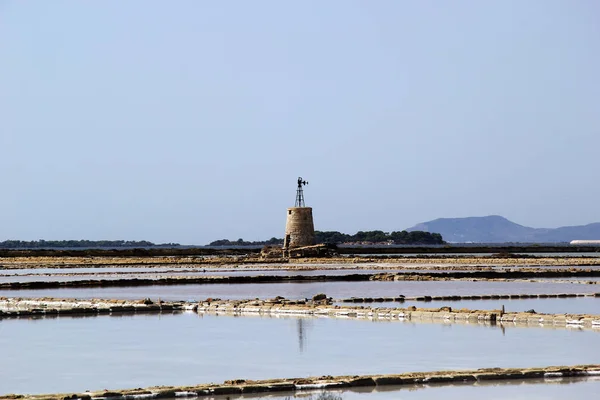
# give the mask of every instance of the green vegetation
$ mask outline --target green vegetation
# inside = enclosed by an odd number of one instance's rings
[[[284,241],[285,240],[274,237],[266,241],[245,241],[241,238],[236,241],[231,241],[227,239],[222,239],[211,242],[208,246],[261,246],[268,245],[272,246],[279,245],[283,245]]]
[[[161,247],[176,247],[181,245],[175,243],[157,244],[147,241],[99,240],[101,241],[79,240],[61,240],[47,241],[43,240],[33,241],[7,240],[0,243],[0,249],[41,249],[64,248],[138,248]]]
[[[444,243],[441,234],[417,231],[409,232],[404,231],[387,233],[382,231],[360,231],[353,235],[346,234],[335,231],[315,231],[315,243],[337,244],[350,243],[364,243],[379,244],[386,243],[414,245],[435,245]],[[0,249],[125,249],[174,248],[182,246],[176,243],[157,244],[147,241],[101,240],[97,241],[85,240],[54,240],[50,241],[42,240],[33,241],[7,240],[0,243]],[[274,237],[265,241],[246,241],[240,238],[234,241],[223,239],[211,242],[208,246],[221,246],[225,247],[240,246],[276,246],[283,245],[284,239]]]
[[[315,233],[317,243],[331,243],[335,244],[344,243],[356,243],[358,242],[378,243],[407,244],[412,245],[418,244],[429,245],[437,245],[445,243],[442,237],[439,233],[434,233],[419,231],[414,231],[410,232],[404,231],[396,231],[389,233],[377,230],[375,231],[360,231],[353,235],[349,235],[334,231],[329,231],[325,232],[317,231]]]
[[[315,231],[315,241],[317,244],[321,243],[332,244],[355,243],[360,243],[383,244],[381,243],[416,245],[437,245],[445,243],[440,234],[420,231],[409,232],[405,231],[387,233],[382,231],[360,231],[353,235],[346,234],[335,231]],[[209,246],[256,246],[269,245],[274,246],[279,245],[283,245],[284,240],[274,237],[266,241],[244,241],[242,238],[235,241],[224,239],[211,242]]]

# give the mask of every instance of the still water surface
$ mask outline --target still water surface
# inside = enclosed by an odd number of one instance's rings
[[[600,290],[594,285],[584,285],[565,283],[519,281],[502,282],[469,281],[367,281],[363,282],[304,282],[245,284],[198,284],[154,286],[86,288],[0,290],[0,297],[48,297],[88,299],[92,298],[109,299],[142,299],[147,298],[173,301],[184,300],[197,300],[209,298],[237,299],[285,297],[291,299],[309,298],[318,293],[324,293],[334,298],[365,297],[415,296],[507,294],[593,293]]]
[[[401,272],[400,270],[291,270],[217,270],[179,271],[167,270],[163,272],[153,271],[146,271],[142,273],[135,271],[120,272],[108,270],[109,271],[88,271],[85,273],[46,273],[42,274],[30,273],[26,275],[22,274],[0,274],[0,283],[17,282],[46,281],[57,281],[100,280],[129,279],[137,278],[140,279],[155,279],[169,277],[198,277],[221,276],[257,276],[261,275],[276,276],[322,276],[320,275],[332,276],[362,274],[372,274],[384,272],[388,272],[392,273]]]
[[[0,394],[57,392],[144,387],[155,385],[181,385],[223,381],[227,379],[252,379],[332,375],[397,373],[413,371],[467,369],[486,367],[522,367],[597,363],[600,358],[600,331],[539,328],[505,328],[477,325],[416,324],[409,322],[377,322],[360,320],[214,316],[186,313],[177,315],[141,315],[114,317],[0,320],[0,348],[3,352],[0,367]]]
[[[331,276],[362,274],[419,272],[420,273],[438,273],[447,271],[414,269],[342,269],[320,270],[290,270],[280,269],[274,270],[266,269],[256,270],[252,269],[234,270],[218,269],[214,270],[206,269],[177,271],[172,269],[126,268],[112,268],[110,269],[79,269],[79,271],[39,272],[32,272],[32,270],[16,270],[8,273],[0,274],[0,283],[9,282],[50,281],[64,281],[110,279],[154,278],[174,276],[179,277],[237,276],[256,276],[260,275],[277,276],[318,276],[322,275]]]

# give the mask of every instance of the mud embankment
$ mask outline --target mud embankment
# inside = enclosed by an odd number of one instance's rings
[[[375,245],[353,246],[341,246],[335,248],[340,255],[354,255],[369,254],[380,255],[403,254],[469,254],[476,253],[489,254],[498,257],[523,257],[522,253],[527,253],[533,256],[537,253],[600,253],[600,248],[596,246],[535,245],[511,246],[467,246],[455,245],[433,246],[379,246]],[[23,256],[36,257],[84,257],[109,256],[146,257],[167,256],[171,257],[182,256],[219,256],[242,255],[256,255],[261,253],[262,246],[211,247],[131,248],[113,249],[109,248],[87,249],[0,249],[0,257],[19,257]]]
[[[555,366],[531,368],[486,368],[471,370],[436,371],[428,372],[413,372],[397,374],[329,376],[298,378],[258,380],[234,379],[225,381],[221,384],[202,384],[191,386],[167,386],[121,390],[106,390],[93,392],[34,395],[8,395],[0,396],[0,400],[16,399],[49,400],[133,400],[187,397],[207,398],[221,395],[230,398],[250,394],[261,394],[323,390],[333,390],[347,388],[373,388],[393,385],[409,387],[419,385],[449,385],[459,383],[471,383],[491,381],[514,380],[549,379],[576,377],[591,377],[600,375],[600,365],[578,365],[576,366]]]
[[[600,297],[600,293],[560,293],[558,294],[499,294],[477,295],[460,295],[438,296],[417,296],[407,297],[403,296],[391,297],[354,297],[334,300],[337,302],[350,303],[369,303],[392,302],[419,301],[425,302],[436,301],[451,301],[474,300],[491,300],[508,299],[512,300],[517,299],[535,299],[558,298],[593,297]]]
[[[222,256],[243,255],[260,254],[261,247],[227,248],[205,248],[199,247],[197,248],[141,248],[119,249],[15,249],[0,249],[0,257],[110,257],[114,256],[123,257],[163,257],[186,256]]]
[[[373,274],[371,280],[390,281],[398,280],[402,281],[407,280],[436,280],[459,279],[487,279],[491,280],[498,279],[518,279],[541,278],[568,278],[591,277],[600,277],[600,270],[596,269],[570,269],[540,270],[532,271],[516,269],[517,270],[491,271],[473,271],[469,272],[461,271],[441,272],[433,274],[419,272],[383,273]]]
[[[231,265],[217,266],[197,265],[193,266],[183,265],[146,265],[142,264],[132,265],[118,265],[72,266],[64,267],[59,265],[46,268],[52,271],[39,273],[38,268],[16,268],[0,269],[0,278],[27,276],[76,276],[89,275],[100,276],[109,275],[113,276],[142,275],[197,274],[203,273],[207,276],[236,272],[255,272],[265,274],[273,272],[279,273],[283,271],[292,272],[333,271],[352,273],[362,273],[366,270],[371,271],[375,270],[379,273],[397,273],[403,271],[409,272],[432,273],[447,271],[496,271],[504,269],[512,269],[534,273],[548,271],[548,267],[531,267],[527,266],[517,267],[508,266],[504,267],[492,266],[461,266],[413,265],[409,266],[401,265],[378,264],[356,265],[352,264],[330,265],[314,265],[310,264],[304,265],[291,264],[263,265]],[[585,271],[596,270],[589,268],[572,267],[570,268],[554,268],[558,270],[573,271]],[[84,272],[65,272],[74,268],[84,269]],[[30,271],[24,274],[23,269]],[[14,270],[20,271],[16,274]]]
[[[596,246],[546,245],[530,245],[514,246],[500,245],[496,246],[474,245],[469,246],[453,245],[446,245],[442,246],[404,246],[400,247],[390,246],[338,246],[337,250],[339,254],[446,254],[460,254],[485,253],[499,257],[507,257],[524,256],[520,253],[528,253],[535,256],[535,253],[600,253],[600,247]]]
[[[75,256],[70,255],[54,256],[44,255],[34,256],[15,255],[11,257],[0,257],[0,270],[21,269],[62,268],[146,267],[167,267],[180,268],[184,267],[207,268],[216,267],[239,268],[258,268],[265,266],[276,268],[297,269],[326,268],[330,269],[349,268],[408,268],[421,267],[447,269],[470,267],[477,269],[484,269],[492,266],[518,268],[529,267],[559,266],[572,267],[600,266],[600,257],[518,257],[514,258],[496,257],[456,256],[428,256],[424,255],[411,257],[390,256],[370,257],[343,257],[290,259],[264,259],[254,255],[177,256]]]
[[[265,275],[251,276],[219,276],[197,277],[165,277],[153,279],[138,278],[106,280],[49,281],[16,282],[0,283],[0,290],[44,289],[55,288],[79,288],[102,287],[118,287],[151,286],[158,285],[163,286],[193,284],[241,284],[264,283],[308,282],[349,281],[353,282],[358,281],[369,281],[371,274],[352,274],[350,275],[321,275],[309,276],[305,275],[283,276],[269,276]]]
[[[121,255],[111,256],[55,256],[38,255],[40,256],[26,256],[0,257],[0,270],[20,269],[61,268],[97,268],[120,267],[170,267],[174,268],[189,267],[199,268],[217,266],[234,266],[242,262],[246,264],[263,264],[267,265],[278,264],[287,264],[288,260],[264,260],[259,257],[242,255],[220,256],[152,256],[147,257],[139,256],[126,257]]]
[[[0,320],[4,318],[37,317],[67,316],[88,315],[105,315],[135,313],[165,313],[180,312],[195,306],[182,302],[165,302],[160,300],[155,302],[149,299],[137,301],[117,300],[87,300],[46,298],[42,299],[25,299],[0,297]]]
[[[600,315],[578,314],[551,314],[537,313],[532,310],[528,312],[504,312],[504,310],[484,310],[454,309],[449,306],[437,308],[418,308],[414,306],[403,308],[379,308],[331,305],[334,300],[321,293],[310,300],[288,300],[281,296],[266,300],[231,300],[209,299],[199,302],[155,302],[149,299],[139,301],[56,299],[51,298],[39,299],[0,298],[0,318],[57,316],[132,313],[156,313],[188,310],[200,313],[226,314],[238,316],[248,316],[257,315],[305,317],[329,317],[400,321],[451,323],[481,323],[491,325],[499,323],[509,323],[525,326],[600,328]]]
[[[498,323],[512,323],[527,326],[573,327],[588,328],[600,328],[600,315],[578,314],[555,314],[537,313],[533,310],[526,312],[506,312],[502,310],[483,310],[455,309],[449,306],[437,308],[419,308],[412,306],[405,308],[379,308],[332,305],[332,299],[326,297],[322,300],[308,302],[302,301],[291,301],[281,297],[267,300],[214,300],[201,302],[194,309],[199,313],[208,313],[238,315],[307,316],[314,317],[330,317],[402,321],[453,323],[482,323],[494,325]]]
[[[259,283],[316,282],[349,282],[374,281],[414,281],[483,280],[510,280],[532,278],[555,278],[600,277],[600,270],[578,270],[568,269],[536,272],[528,271],[486,271],[464,272],[456,271],[431,274],[417,272],[331,275],[266,275],[244,276],[187,276],[147,278],[95,279],[64,281],[44,281],[8,282],[0,283],[0,290],[46,289],[65,288],[118,287],[183,285],[190,284],[255,284]],[[590,281],[586,284],[596,284],[596,281]]]

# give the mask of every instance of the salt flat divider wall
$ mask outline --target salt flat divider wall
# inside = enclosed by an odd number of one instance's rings
[[[237,300],[233,301],[221,300],[198,303],[182,302],[163,302],[155,303],[148,299],[136,302],[121,300],[95,300],[25,299],[0,298],[0,318],[57,316],[68,315],[137,313],[157,313],[169,311],[187,311],[242,315],[305,316],[315,317],[366,318],[396,321],[427,321],[444,323],[455,322],[496,324],[505,323],[540,326],[563,327],[600,328],[600,315],[574,314],[550,314],[519,312],[504,312],[500,310],[454,310],[450,307],[431,309],[411,307],[405,308],[379,308],[335,306],[328,304],[329,300],[311,302],[295,301],[278,298],[264,301],[260,300]]]
[[[417,372],[398,374],[352,376],[333,376],[261,380],[232,379],[220,384],[202,384],[194,386],[176,387],[163,387],[82,393],[31,395],[16,395],[0,396],[0,400],[12,400],[17,399],[30,400],[138,400],[183,397],[198,397],[203,398],[221,395],[236,396],[251,394],[321,390],[362,387],[363,388],[394,385],[407,386],[429,384],[447,384],[507,380],[548,379],[568,377],[587,377],[600,376],[600,365],[579,365],[575,366],[556,366],[518,369],[512,368],[488,368],[473,370],[451,371]]]

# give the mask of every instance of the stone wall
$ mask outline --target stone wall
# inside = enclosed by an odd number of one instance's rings
[[[284,248],[289,248],[307,246],[313,245],[315,240],[313,219],[311,207],[293,207],[287,209],[287,215],[284,244]]]
[[[598,329],[600,325],[600,315],[576,314],[551,314],[524,312],[504,312],[500,310],[477,310],[463,309],[455,310],[450,307],[432,308],[419,308],[412,306],[405,308],[390,308],[352,307],[324,304],[318,305],[301,301],[287,301],[281,298],[262,301],[258,300],[245,301],[223,300],[199,303],[196,309],[197,313],[211,313],[228,315],[254,315],[328,317],[366,319],[394,321],[434,322],[441,323],[482,323],[488,325],[495,325],[499,323],[517,326],[527,326],[560,328],[587,328]]]

